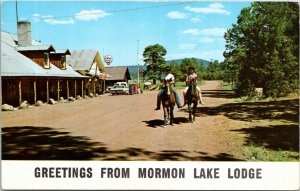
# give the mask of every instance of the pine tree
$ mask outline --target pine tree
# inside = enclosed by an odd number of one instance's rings
[[[153,79],[153,84],[156,84],[156,78],[157,80],[162,72],[162,67],[163,69],[166,65],[165,58],[162,56],[165,56],[167,52],[165,48],[161,45],[157,44],[153,45],[150,45],[146,47],[143,53],[144,60],[145,64],[147,67],[147,69],[145,73],[149,78],[149,79]]]
[[[226,51],[224,52],[225,62],[233,74],[237,76],[236,80],[237,92],[243,95],[254,95],[254,91],[256,87],[263,87],[265,95],[275,97],[284,96],[298,89],[299,79],[299,73],[298,66],[299,60],[298,56],[299,46],[299,21],[298,4],[291,2],[255,2],[249,7],[243,9],[238,17],[238,21],[225,34],[226,44]]]

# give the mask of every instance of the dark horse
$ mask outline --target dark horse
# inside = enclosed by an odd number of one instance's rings
[[[174,111],[175,101],[175,93],[171,90],[169,82],[165,81],[165,84],[163,92],[161,98],[163,107],[164,115],[164,125],[173,124],[174,116],[173,109]]]
[[[196,83],[191,83],[189,86],[186,96],[188,107],[189,114],[189,118],[188,121],[190,122],[194,122],[195,120],[195,116],[196,108],[198,104],[199,97],[199,93],[196,87]],[[193,103],[193,108],[192,106]]]

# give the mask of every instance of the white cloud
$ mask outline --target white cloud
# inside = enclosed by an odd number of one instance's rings
[[[32,20],[37,22],[41,20],[42,20],[47,23],[53,25],[74,24],[76,19],[79,20],[86,21],[97,20],[100,18],[106,17],[107,16],[112,14],[106,12],[102,10],[83,10],[76,14],[75,14],[73,18],[64,18],[54,17],[51,15],[41,15],[37,13],[33,14],[32,16]]]
[[[47,18],[45,19],[49,18],[53,18],[53,16],[51,15],[43,15],[40,17],[44,19]]]
[[[39,22],[40,20],[40,18],[34,18],[36,17],[32,18],[32,21],[35,22]]]
[[[183,19],[187,18],[187,15],[184,13],[183,13],[176,11],[171,11],[173,12],[169,12],[166,16],[170,18],[171,19]]]
[[[201,36],[202,35],[213,36],[223,36],[224,34],[227,30],[226,28],[207,28],[209,29],[204,29],[200,31]]]
[[[223,5],[220,3],[213,3],[215,4],[211,4],[207,7],[196,7],[186,6],[185,9],[192,12],[196,13],[213,14],[219,14],[230,15],[231,13],[229,11],[225,10]]]
[[[179,47],[180,50],[193,50],[198,46],[195,44],[180,44]]]
[[[49,24],[53,25],[66,24],[73,24],[75,23],[73,18],[65,19],[57,19],[49,18],[45,18],[44,21]]]
[[[198,35],[213,36],[223,36],[227,29],[225,28],[210,28],[206,29],[201,29],[203,30],[195,29],[188,29],[182,32],[184,34]]]
[[[33,22],[39,22],[40,20],[40,14],[34,13],[36,14],[32,14],[32,18],[31,18]]]
[[[37,13],[33,14],[31,19],[35,22],[40,22],[38,21],[42,20],[46,23],[53,25],[66,24],[74,24],[75,22],[73,18],[69,18],[65,19],[61,18],[56,18],[51,15],[41,15]]]
[[[203,37],[199,39],[199,42],[204,43],[211,43],[215,41],[214,39],[207,37]]]
[[[190,19],[192,23],[197,23],[201,22],[201,19],[197,17],[193,18]]]
[[[201,34],[200,33],[199,29],[188,29],[186,30],[181,33],[186,34],[197,35]]]
[[[95,20],[95,21],[99,19],[100,18],[101,18],[111,15],[111,14],[106,12],[102,10],[83,10],[79,12],[80,13],[75,14],[74,18],[79,19],[77,20],[88,21]]]

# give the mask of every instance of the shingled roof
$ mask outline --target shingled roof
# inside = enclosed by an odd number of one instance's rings
[[[106,67],[106,73],[110,75],[111,77],[107,79],[109,81],[118,80],[122,81],[127,79],[128,80],[132,79],[130,78],[130,74],[127,66],[117,66],[115,67]]]
[[[52,45],[33,45],[33,46],[17,47],[17,50],[20,51],[41,51],[39,50],[44,51],[55,51],[55,50]]]
[[[62,54],[71,55],[71,51],[70,53],[69,49],[58,49],[60,50],[55,50],[55,52],[50,52],[50,54]]]
[[[61,70],[51,63],[50,69],[44,69],[28,58],[17,51],[17,46],[16,41],[17,39],[15,35],[5,32],[1,32],[1,76],[5,77],[24,76],[48,77],[74,77],[85,78],[85,76],[80,75],[71,68],[71,66],[67,66],[67,70]],[[41,43],[35,42],[38,47],[41,47]]]
[[[15,34],[7,32],[2,31],[1,34],[1,43],[4,43],[12,47],[17,48],[18,46],[18,36]],[[32,45],[42,45],[42,43],[40,41],[32,40]]]
[[[33,61],[19,53],[13,48],[7,44],[3,43],[1,43],[1,76],[48,76],[48,75],[45,70],[33,62]]]
[[[105,70],[102,60],[101,60],[99,52],[96,50],[75,50],[74,52],[73,50],[70,56],[67,56],[67,63],[72,66],[74,70],[79,71],[90,71],[93,64],[96,62],[98,67],[101,72],[104,72]]]

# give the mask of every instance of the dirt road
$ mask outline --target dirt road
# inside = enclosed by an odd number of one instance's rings
[[[5,159],[18,159],[93,160],[236,160],[236,155],[240,153],[238,146],[238,138],[233,132],[229,131],[232,121],[222,115],[198,115],[195,124],[187,123],[188,114],[185,108],[181,109],[175,108],[175,122],[174,126],[161,127],[163,116],[163,111],[154,111],[157,92],[153,91],[137,95],[122,95],[116,96],[106,95],[98,97],[79,100],[72,102],[49,105],[2,113],[3,157]],[[219,82],[215,81],[207,81],[202,87],[205,104],[197,107],[199,112],[202,107],[217,106],[229,102],[232,93],[224,91],[218,92]],[[182,102],[182,91],[179,91]]]

